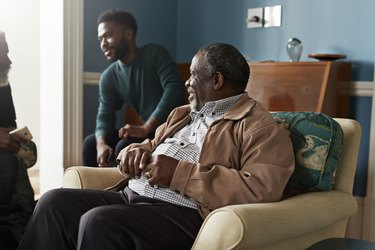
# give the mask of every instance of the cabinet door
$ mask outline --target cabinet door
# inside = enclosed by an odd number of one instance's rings
[[[249,63],[250,69],[250,78],[246,90],[250,96],[259,102],[269,111],[306,111],[321,112],[336,117],[340,114],[341,117],[347,110],[342,112],[338,109],[344,109],[348,104],[348,98],[344,104],[341,99],[342,95],[340,93],[339,74],[338,75],[336,64],[332,62],[268,62],[266,63]],[[342,103],[343,107],[339,107],[338,103]],[[350,73],[347,77],[350,77]]]

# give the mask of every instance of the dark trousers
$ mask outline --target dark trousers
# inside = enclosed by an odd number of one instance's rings
[[[167,250],[171,249],[190,249],[203,221],[197,210],[174,205],[161,201],[141,196],[126,188],[124,192],[119,193],[107,191],[68,189],[56,189],[43,194],[36,207],[19,247],[19,250],[59,249],[63,250],[72,249],[87,249],[91,250],[100,249],[140,249],[144,250],[153,249]]]
[[[84,166],[98,167],[97,160],[96,139],[95,134],[91,134],[84,139],[83,144],[83,152],[82,157]],[[127,146],[132,143],[136,143],[141,142],[145,139],[140,138],[136,138],[130,137],[129,138],[125,140],[118,137],[118,133],[117,131],[113,131],[113,132],[109,138],[107,138],[107,142],[110,147],[114,149],[115,154],[110,160],[114,162],[118,155],[121,150]],[[154,135],[150,135],[149,138],[153,138]]]
[[[18,173],[19,168],[18,165],[18,159],[15,155],[14,153],[10,153],[0,152],[0,206],[9,206],[11,203],[12,197],[15,191]]]

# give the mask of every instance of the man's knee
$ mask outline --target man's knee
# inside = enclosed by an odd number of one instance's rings
[[[57,188],[59,189],[53,189],[48,191],[41,196],[37,203],[36,210],[42,210],[46,209],[55,211],[60,209],[64,206],[64,202],[68,200],[70,200],[66,197],[65,192],[66,194],[67,190],[62,188]]]
[[[91,148],[96,148],[96,139],[95,134],[91,134],[86,137],[85,138],[83,142],[83,148],[84,152],[85,150],[89,150]]]
[[[92,225],[94,226],[99,222],[105,220],[106,216],[107,218],[108,211],[107,213],[108,208],[106,207],[100,206],[91,209],[81,216],[80,224]]]
[[[97,155],[96,146],[96,138],[94,134],[91,134],[85,138],[83,142],[82,153],[83,164],[89,166],[97,166],[97,163],[96,159]]]
[[[89,235],[94,238],[97,233],[101,234],[103,229],[108,229],[107,225],[109,220],[108,219],[106,215],[106,209],[103,207],[98,207],[91,209],[82,215],[80,219],[80,223],[79,230],[82,234],[83,231],[85,236]]]

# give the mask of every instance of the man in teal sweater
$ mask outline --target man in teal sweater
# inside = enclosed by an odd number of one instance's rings
[[[83,144],[83,164],[89,166],[112,166],[112,160],[116,158],[120,150],[131,143],[140,141],[152,137],[156,128],[165,121],[172,109],[183,104],[185,99],[185,93],[184,86],[175,63],[165,48],[156,44],[149,44],[138,48],[135,41],[137,30],[137,24],[132,14],[121,10],[107,10],[98,17],[98,37],[101,49],[108,60],[112,63],[102,74],[99,87],[99,106],[96,121],[95,135],[88,135]],[[118,130],[115,128],[116,120],[116,111],[120,110],[124,105],[132,107],[139,115],[143,123],[142,125],[126,124]]]

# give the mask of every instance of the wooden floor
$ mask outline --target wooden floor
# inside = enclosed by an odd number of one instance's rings
[[[28,172],[30,181],[33,188],[34,189],[35,197],[36,200],[39,199],[40,195],[39,182],[39,167],[37,166],[35,166],[30,168],[29,167]]]

